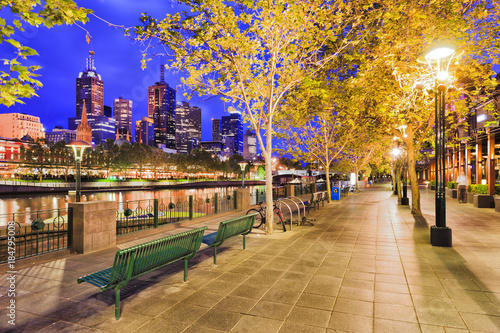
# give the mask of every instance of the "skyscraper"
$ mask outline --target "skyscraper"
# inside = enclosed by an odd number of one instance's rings
[[[120,97],[114,100],[113,109],[113,116],[116,122],[116,131],[119,138],[126,139],[127,135],[132,138],[132,101]]]
[[[96,71],[92,57],[92,53],[90,53],[86,61],[86,67],[84,72],[81,72],[76,80],[76,118],[80,119],[84,100],[87,108],[87,115],[92,116],[100,116],[104,115],[104,101],[103,94],[104,90],[103,87],[104,85],[100,75]]]
[[[190,153],[192,149],[198,146],[201,141],[201,108],[194,106],[190,106],[188,102],[183,101],[182,103],[178,102],[175,112],[176,116],[176,147],[179,153]]]
[[[176,93],[174,89],[168,86],[168,85],[164,80],[164,66],[161,64],[161,74],[160,81],[156,83],[148,88],[148,117],[153,119],[154,123],[154,127],[155,143],[157,147],[175,149],[176,144],[175,131],[175,117]]]
[[[245,160],[249,160],[253,159],[258,156],[257,155],[257,137],[255,133],[250,130],[247,130],[244,135],[243,138],[243,157]]]
[[[146,117],[142,117],[140,121],[136,121],[135,136],[135,142],[142,143],[149,146],[154,146],[154,123],[153,119]]]
[[[221,116],[220,130],[223,142],[225,146],[225,150],[229,150],[229,155],[236,154],[242,155],[243,151],[243,129],[240,112],[232,112],[229,116]]]
[[[220,129],[220,119],[212,119],[212,141],[222,141]]]

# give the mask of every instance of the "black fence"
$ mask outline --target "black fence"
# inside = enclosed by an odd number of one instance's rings
[[[72,215],[69,209],[65,209],[43,210],[11,214],[6,214],[0,215],[0,221],[5,225],[0,228],[0,263],[15,262],[15,260],[34,256],[60,250],[67,249],[70,242],[69,235],[72,225]]]

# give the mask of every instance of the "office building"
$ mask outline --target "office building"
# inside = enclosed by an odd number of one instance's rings
[[[194,106],[190,106],[188,102],[177,102],[177,107],[175,111],[176,117],[176,147],[179,153],[190,153],[192,149],[196,148],[201,141],[201,108]]]
[[[127,139],[127,135],[130,138],[132,135],[132,101],[120,97],[114,100],[113,109],[113,117],[116,122],[116,131],[118,138]]]
[[[5,113],[0,115],[0,137],[10,138],[17,139],[21,139],[27,135],[35,140],[39,138],[44,138],[45,134],[43,130],[43,126],[41,122],[39,117],[29,115],[22,113]]]
[[[155,85],[148,87],[148,117],[153,119],[154,125],[155,145],[159,148],[175,149],[176,145],[175,128],[175,118],[176,96],[175,90],[168,85],[164,80],[164,67],[162,64],[160,81],[155,83]]]
[[[109,106],[104,105],[104,116],[109,117],[113,117],[113,108]]]
[[[87,141],[89,138],[87,133],[87,140],[81,140],[90,143],[97,144],[103,143],[108,139],[115,140],[115,123],[116,125],[115,119],[103,116],[82,116],[82,120],[77,118],[68,118],[68,125],[69,129],[77,129],[77,141],[82,139],[78,139],[78,131],[77,127],[79,127],[81,122],[84,118],[87,123],[89,129],[91,129],[91,141]]]
[[[223,143],[219,141],[204,141],[200,143],[199,148],[208,152],[209,152],[215,156],[221,158],[223,149]]]
[[[80,119],[83,107],[83,102],[85,101],[88,116],[104,116],[104,85],[100,75],[96,71],[92,57],[92,53],[90,53],[86,61],[85,72],[80,72],[76,81],[76,118]]]
[[[231,112],[229,116],[221,116],[220,129],[222,140],[225,146],[224,150],[230,155],[236,154],[243,155],[243,129],[241,117],[241,112]]]
[[[247,130],[244,135],[243,138],[243,158],[246,160],[252,160],[256,158],[257,156],[257,137],[255,133],[250,130]]]
[[[212,141],[222,141],[220,129],[220,119],[212,119]]]
[[[154,141],[154,123],[153,119],[146,117],[142,117],[140,121],[136,121],[135,134],[135,142],[142,143],[149,146],[154,146],[155,142]]]
[[[54,143],[64,140],[67,143],[69,143],[75,140],[76,140],[76,131],[74,130],[65,129],[61,126],[55,126],[53,130],[48,132],[45,132],[45,137],[47,141]]]

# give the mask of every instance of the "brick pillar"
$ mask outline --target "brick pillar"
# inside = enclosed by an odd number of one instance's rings
[[[295,189],[295,185],[291,184],[293,185],[288,184],[286,186],[285,184],[286,193],[286,197],[290,197],[295,196],[294,189]]]
[[[482,141],[478,138],[477,137],[476,144],[476,184],[481,184],[482,182]]]
[[[249,209],[250,205],[250,188],[246,187],[248,188],[240,188],[236,189],[236,210],[239,211],[245,211],[245,212]]]
[[[456,180],[458,176],[458,168],[459,170],[458,163],[458,150],[454,148],[453,149],[453,181],[457,181]]]
[[[490,132],[488,133],[487,152],[488,150],[487,160],[487,175],[486,173],[488,188],[488,195],[495,195],[495,139],[495,135]]]
[[[471,149],[467,149],[467,147],[465,147],[465,172],[467,177],[468,183],[469,184],[471,184],[471,179],[472,181],[471,174]]]
[[[116,246],[116,202],[108,201],[92,201],[90,202],[81,202],[69,203],[68,207],[73,209],[73,245],[71,250],[81,254],[88,253]]]

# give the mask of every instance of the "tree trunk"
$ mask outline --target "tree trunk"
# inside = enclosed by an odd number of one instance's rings
[[[416,171],[416,163],[413,144],[411,143],[407,145],[408,165],[408,172],[411,184],[412,199],[411,208],[411,213],[415,215],[422,216],[420,201],[420,192],[419,192],[417,176]]]
[[[396,172],[397,186],[398,204],[402,203],[401,202],[402,194],[402,182],[401,178],[402,174],[401,170],[399,166],[397,166]]]
[[[272,154],[271,130],[269,125],[266,132],[267,133],[266,140],[265,167],[266,175],[266,235],[273,235],[273,189],[272,164],[272,159],[271,152]]]
[[[329,168],[329,164],[326,164],[325,166],[326,182],[327,200],[328,203],[330,203],[331,199],[331,188],[330,183]]]

